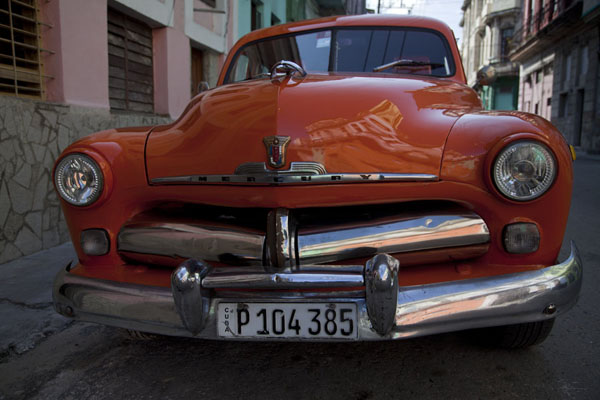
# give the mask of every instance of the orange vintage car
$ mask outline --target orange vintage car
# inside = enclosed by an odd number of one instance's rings
[[[555,317],[575,305],[581,286],[582,265],[574,244],[567,260],[558,264],[571,198],[573,153],[557,129],[544,119],[529,113],[484,111],[477,93],[467,86],[453,32],[443,23],[429,18],[398,16],[342,16],[283,25],[252,32],[241,39],[229,53],[216,87],[198,94],[177,121],[166,126],[105,130],[75,142],[61,154],[54,169],[54,181],[79,260],[57,275],[53,289],[55,309],[66,316],[141,332],[224,340],[388,340],[484,327],[477,336],[503,347],[523,347],[538,343],[550,333]]]

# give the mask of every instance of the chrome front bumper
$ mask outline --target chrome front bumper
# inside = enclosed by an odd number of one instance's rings
[[[245,303],[256,302],[352,302],[358,306],[358,340],[381,340],[396,339],[469,329],[537,321],[552,318],[570,309],[576,302],[581,288],[582,276],[582,263],[576,247],[572,242],[570,257],[562,263],[539,270],[481,278],[416,286],[398,287],[396,260],[386,255],[375,256],[364,266],[309,266],[300,271],[285,271],[273,274],[245,269],[212,270],[205,264],[191,260],[187,261],[172,274],[172,288],[128,284],[87,278],[63,270],[55,278],[53,297],[57,312],[75,319],[165,335],[218,339],[216,311],[220,301]],[[267,291],[233,291],[226,288],[261,288]],[[305,291],[320,285],[337,291]],[[355,289],[364,285],[366,290]]]

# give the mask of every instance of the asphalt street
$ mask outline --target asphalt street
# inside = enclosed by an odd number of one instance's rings
[[[568,228],[561,254],[563,259],[571,239],[576,241],[584,262],[584,283],[579,303],[567,314],[559,318],[550,336],[543,344],[526,350],[510,351],[486,348],[472,343],[466,335],[457,333],[393,342],[337,344],[219,342],[165,337],[147,341],[133,340],[120,329],[70,321],[54,313],[51,306],[51,285],[54,274],[75,256],[68,244],[5,264],[0,267],[0,399],[103,399],[126,398],[139,399],[228,398],[261,399],[277,398],[320,399],[459,398],[464,399],[600,399],[600,281],[600,189],[600,157],[582,156],[575,163],[575,186]],[[552,218],[552,210],[548,210],[548,218]]]

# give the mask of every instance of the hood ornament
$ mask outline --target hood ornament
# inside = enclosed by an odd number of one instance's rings
[[[290,137],[288,136],[271,136],[263,138],[263,142],[266,148],[267,152],[267,158],[269,166],[275,168],[280,168],[284,166],[286,161],[286,150],[288,143],[289,145]]]
[[[270,78],[272,82],[280,81],[284,78],[288,76],[295,76],[298,78],[304,78],[307,74],[306,70],[301,66],[291,61],[281,60],[276,63],[271,67],[270,74]]]

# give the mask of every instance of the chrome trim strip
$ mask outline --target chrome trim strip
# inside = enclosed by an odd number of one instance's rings
[[[325,168],[321,163],[313,162],[291,162],[289,170],[276,170],[268,169],[266,163],[262,162],[250,162],[239,165],[235,170],[234,175],[259,175],[276,176],[296,174],[297,175],[303,174],[314,175],[324,175],[328,173]]]
[[[272,173],[266,174],[250,173],[235,175],[192,175],[154,178],[151,181],[152,184],[226,184],[259,185],[283,185],[306,184],[328,184],[347,183],[370,182],[429,182],[438,180],[437,175],[424,174],[380,173],[338,173],[314,174],[305,172],[301,173],[288,173],[282,170],[280,174]]]
[[[349,299],[364,300],[364,290],[360,288],[348,288],[346,289],[340,288],[335,290],[322,290],[318,291],[306,290],[286,290],[277,292],[277,301],[298,301],[303,302],[309,299],[320,299],[326,302],[333,298],[349,300]],[[266,294],[262,291],[241,291],[238,289],[227,290],[229,289],[219,289],[219,298],[224,301],[228,301],[232,299],[239,301],[247,301],[264,302]]]
[[[292,297],[288,292],[250,292],[252,301],[279,302],[296,302],[300,299],[307,302],[355,302],[358,310],[358,340],[398,339],[459,330],[528,322],[548,319],[566,312],[575,304],[581,288],[583,266],[576,247],[572,242],[570,257],[562,263],[538,270],[476,279],[399,288],[395,325],[389,334],[382,336],[372,329],[367,310],[365,299],[348,296],[346,292],[326,292],[327,298],[312,298],[312,292],[295,293]],[[217,339],[216,318],[216,308],[220,301],[236,301],[236,297],[223,297],[225,292],[219,291],[219,297],[211,297],[208,315],[203,329],[196,335],[185,328],[175,306],[171,288],[155,287],[100,280],[83,277],[62,270],[56,275],[53,291],[54,306],[59,313],[76,319],[160,334]],[[556,312],[550,316],[542,312],[550,305],[556,306]],[[237,301],[248,302],[247,293],[240,293]]]
[[[265,234],[247,229],[229,225],[225,226],[207,222],[189,223],[167,222],[163,223],[135,223],[124,226],[119,233],[117,241],[117,247],[118,251],[174,257],[202,259],[206,261],[218,261],[236,265],[262,265],[265,238]]]
[[[339,273],[346,274],[352,274],[363,275],[364,271],[364,265],[335,265],[327,264],[325,265],[309,265],[294,267],[283,268],[273,273],[267,272],[261,267],[255,266],[249,267],[237,266],[239,267],[221,266],[211,268],[210,272],[206,277],[211,277],[229,276],[251,274],[265,274],[283,273],[287,274],[298,273],[321,274],[335,274]]]
[[[217,274],[210,274],[202,280],[202,287],[212,289],[219,288],[236,289],[240,288],[249,289],[310,289],[331,288],[360,287],[364,285],[363,274],[325,273],[283,272],[270,273],[260,272],[255,273]]]
[[[298,230],[297,248],[300,264],[313,264],[327,262],[333,262],[351,258],[368,257],[378,253],[387,253],[391,254],[480,244],[489,242],[489,231],[484,221],[475,213],[455,213],[433,214],[406,217],[402,216],[371,221],[359,224],[351,224],[325,227],[311,230],[303,229]]]
[[[408,181],[438,181],[438,176],[430,174],[392,173],[328,173],[323,164],[316,162],[291,162],[288,170],[276,170],[268,169],[265,162],[248,162],[238,166],[232,175],[207,174],[203,175],[189,175],[153,178],[150,183],[155,184],[244,184],[251,185],[255,184],[262,185],[303,184],[322,184],[355,182]]]

